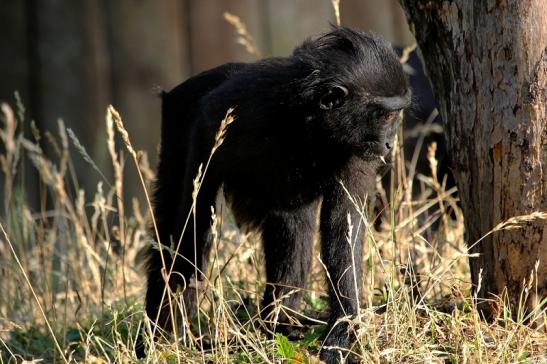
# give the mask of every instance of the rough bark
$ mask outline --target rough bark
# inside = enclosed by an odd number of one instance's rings
[[[468,243],[472,253],[480,253],[479,257],[470,259],[471,274],[475,289],[482,275],[481,286],[478,296],[484,298],[501,295],[506,287],[509,299],[516,310],[524,279],[528,281],[538,260],[537,282],[538,294],[532,293],[527,305],[534,306],[547,295],[547,228],[543,220],[523,224],[523,229],[499,231],[474,244],[498,223],[514,216],[523,215],[536,211],[547,211],[547,114],[546,110],[547,56],[547,1],[541,0],[438,1],[402,0],[411,29],[414,33],[437,98],[448,141],[448,146],[465,216]]]

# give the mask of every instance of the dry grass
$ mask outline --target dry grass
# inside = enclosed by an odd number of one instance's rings
[[[147,162],[146,154],[135,149],[118,112],[111,106],[107,108],[105,145],[111,158],[114,180],[108,180],[72,131],[59,122],[58,136],[47,131],[42,134],[55,153],[48,157],[38,145],[42,133],[31,123],[33,141],[23,137],[24,107],[17,96],[17,117],[8,105],[2,104],[0,163],[4,198],[0,220],[0,363],[28,360],[51,362],[136,362],[134,348],[139,332],[145,331],[145,338],[152,337],[157,329],[142,315],[144,286],[140,253],[147,244],[155,244],[163,254],[176,254],[177,244],[167,247],[153,243],[148,227],[156,225],[152,214],[149,193],[154,174]],[[541,305],[524,319],[523,313],[516,322],[509,316],[510,309],[500,300],[501,314],[493,324],[482,321],[474,309],[478,301],[470,295],[467,260],[469,256],[463,240],[463,219],[457,204],[455,188],[447,189],[436,173],[436,145],[426,146],[431,172],[429,176],[415,175],[418,149],[407,164],[402,150],[396,142],[390,188],[386,191],[378,180],[379,199],[385,207],[380,225],[360,196],[348,196],[361,216],[361,221],[350,229],[366,231],[365,250],[364,263],[364,282],[361,292],[362,309],[357,317],[347,317],[358,340],[352,350],[365,362],[422,362],[485,363],[514,362],[537,363],[546,361],[545,308]],[[195,363],[211,362],[230,363],[317,363],[324,327],[326,284],[331,284],[315,246],[316,256],[301,312],[317,323],[316,327],[304,327],[290,339],[280,335],[271,340],[264,335],[257,313],[264,284],[263,259],[257,235],[237,231],[223,200],[219,198],[216,209],[211,210],[213,250],[203,284],[189,283],[201,291],[198,301],[201,308],[195,317],[187,317],[181,292],[163,292],[173,311],[181,311],[182,321],[173,338],[157,343],[146,338],[149,352],[144,362]],[[124,201],[123,148],[127,150],[138,172],[143,193],[130,201]],[[99,181],[95,192],[80,190],[72,165],[72,158],[82,158],[96,171]],[[31,161],[40,178],[40,205],[32,208],[26,199],[23,187],[25,160]],[[244,23],[236,16],[226,13],[225,18],[237,30],[239,43],[260,59],[260,52]],[[511,218],[493,228],[487,235],[502,229],[512,229],[527,221],[546,218],[545,212]],[[229,109],[215,138],[211,158],[222,143],[231,123],[238,121]],[[197,197],[208,166],[208,161],[195,178],[193,196]],[[332,0],[336,21],[340,25],[339,1]],[[115,128],[120,135],[124,148],[115,143]],[[533,291],[533,274],[523,292]],[[400,62],[405,62],[413,47],[408,47]],[[421,194],[412,193],[414,184],[420,184]],[[186,224],[192,223],[193,209],[187,215]],[[172,273],[172,267],[164,266],[166,278]],[[69,139],[77,153],[70,152]],[[537,325],[533,330],[525,321]]]
[[[150,338],[156,329],[143,315],[144,286],[141,251],[148,244],[153,244],[149,226],[155,226],[148,194],[154,176],[145,154],[134,147],[119,114],[110,105],[106,115],[105,147],[110,155],[114,179],[110,181],[92,159],[75,134],[60,121],[58,133],[38,130],[33,123],[26,126],[24,107],[17,96],[17,113],[3,103],[0,124],[0,184],[3,190],[0,207],[0,363],[33,362],[135,363],[134,348],[140,330]],[[458,206],[455,188],[447,188],[436,174],[436,145],[425,146],[431,170],[427,176],[416,174],[417,153],[406,159],[396,142],[390,188],[386,191],[378,181],[379,198],[385,207],[380,224],[362,201],[365,196],[349,196],[362,219],[353,229],[365,229],[365,247],[364,264],[361,294],[362,309],[358,317],[348,317],[358,340],[353,349],[365,363],[403,362],[408,363],[547,363],[546,315],[544,306],[513,321],[509,309],[500,298],[500,316],[492,323],[483,322],[474,309],[478,302],[470,293],[468,253],[463,236],[463,218]],[[216,209],[211,210],[213,249],[203,285],[197,285],[201,292],[198,316],[187,318],[180,292],[164,292],[173,310],[181,311],[183,319],[174,338],[156,343],[148,339],[149,353],[144,362],[191,363],[317,363],[324,323],[326,288],[325,271],[316,247],[313,267],[301,312],[319,324],[305,328],[290,339],[278,334],[273,340],[264,335],[256,312],[264,286],[263,258],[257,235],[237,230],[223,200],[219,199]],[[124,149],[128,152],[139,175],[143,193],[129,200],[124,199]],[[98,173],[96,191],[81,191],[72,164],[73,158],[82,158]],[[225,18],[238,31],[238,40],[251,54],[261,57],[255,42],[238,16],[225,13]],[[35,183],[40,193],[39,206],[31,206],[24,191],[29,161],[39,177]],[[531,219],[546,219],[544,212],[510,219],[493,228],[490,234],[502,229],[513,229]],[[230,110],[221,124],[211,156],[222,143],[230,124],[238,121]],[[194,197],[198,196],[201,183],[207,176],[207,163],[195,179]],[[340,25],[339,1],[332,0],[336,21]],[[40,139],[52,148],[49,156],[37,145]],[[165,254],[174,254],[177,246],[163,247],[156,245]],[[523,294],[535,290],[531,279],[523,289]],[[120,135],[123,145],[116,145],[115,128]],[[32,130],[32,138],[23,137],[24,128]],[[414,184],[419,185],[420,194],[412,193]],[[191,223],[193,211],[188,211],[187,223]],[[171,267],[165,267],[166,276],[171,274]],[[403,64],[410,50],[403,54]]]
[[[47,156],[35,141],[23,137],[24,110],[19,106],[17,115],[4,103],[0,130],[3,195],[0,218],[0,363],[42,359],[46,362],[135,362],[134,347],[138,331],[143,329],[150,335],[154,329],[148,320],[143,320],[143,275],[140,263],[140,250],[149,243],[150,208],[141,208],[139,201],[149,202],[148,193],[153,175],[144,155],[135,149],[119,115],[111,106],[108,110],[105,146],[110,154],[115,178],[110,182],[99,172],[96,192],[79,190],[71,158],[82,158],[99,171],[75,135],[60,122],[57,135],[43,133],[54,147],[54,156]],[[463,223],[453,188],[447,191],[434,172],[429,176],[416,176],[414,166],[405,166],[402,148],[396,148],[392,184],[398,187],[387,193],[379,184],[381,198],[386,206],[379,229],[373,227],[373,219],[358,196],[348,196],[362,215],[358,228],[367,230],[361,314],[355,318],[348,317],[358,338],[354,349],[365,362],[449,362],[458,363],[541,362],[546,359],[545,312],[534,312],[531,321],[541,324],[534,330],[522,320],[511,320],[507,306],[498,319],[490,324],[480,320],[474,308],[476,301],[470,294],[466,248],[463,239]],[[315,363],[321,343],[321,318],[325,308],[325,288],[324,271],[317,253],[302,312],[319,322],[316,327],[307,328],[290,340],[280,335],[269,340],[260,329],[257,308],[264,285],[263,260],[257,235],[238,232],[222,200],[212,212],[213,251],[202,292],[199,315],[183,321],[176,345],[173,340],[152,344],[147,362],[192,363],[274,362]],[[123,196],[123,151],[114,139],[114,124],[141,177],[144,195],[126,202]],[[40,177],[39,185],[42,202],[38,207],[30,207],[23,189],[25,161],[30,161]],[[513,228],[526,220],[546,217],[533,215],[511,219],[497,226],[493,230]],[[217,137],[219,146],[234,119],[229,112]],[[184,310],[179,291],[165,296],[172,301],[174,310]],[[419,198],[411,193],[414,183],[421,183],[422,192]],[[436,163],[434,145],[428,147],[431,167]],[[196,180],[195,195],[206,173],[206,166]],[[172,254],[174,250],[164,249],[164,254]],[[34,140],[41,134],[35,129]],[[435,222],[436,230],[427,229]]]
[[[247,52],[253,55],[257,58],[262,58],[262,54],[258,47],[254,38],[248,31],[246,26],[237,15],[235,15],[229,12],[225,12],[223,15],[225,20],[234,27],[238,35],[237,42],[245,48]]]

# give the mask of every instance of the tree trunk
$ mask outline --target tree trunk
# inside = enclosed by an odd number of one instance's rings
[[[487,298],[503,294],[506,287],[512,310],[516,312],[524,280],[529,281],[538,260],[537,281],[537,292],[531,293],[527,303],[529,308],[538,304],[547,294],[547,228],[543,219],[522,224],[522,229],[498,231],[475,243],[499,223],[512,217],[547,210],[547,114],[546,110],[547,56],[547,0],[504,0],[474,1],[462,0],[444,1],[402,0],[411,29],[415,35],[428,73],[433,86],[445,126],[451,160],[458,186],[466,223],[467,240],[472,252],[481,255],[470,259],[471,274],[475,292],[480,282],[479,298]],[[492,314],[493,306],[483,305],[484,314]]]

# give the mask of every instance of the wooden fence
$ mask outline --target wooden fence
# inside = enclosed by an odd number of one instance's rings
[[[111,103],[122,113],[135,146],[148,152],[154,164],[159,135],[160,102],[154,91],[156,87],[169,89],[191,75],[227,61],[251,61],[255,58],[236,42],[237,35],[233,27],[222,16],[227,11],[240,17],[264,55],[288,55],[293,47],[307,37],[325,31],[335,21],[330,0],[44,0],[0,0],[0,100],[13,103],[13,92],[18,89],[27,108],[27,119],[34,119],[41,129],[57,130],[57,118],[63,118],[67,126],[73,129],[99,166],[108,174],[104,127],[105,107]],[[397,0],[341,0],[341,24],[375,31],[384,35],[396,45],[405,45],[413,42]],[[79,159],[75,158],[79,177],[88,188],[94,188],[99,177]]]

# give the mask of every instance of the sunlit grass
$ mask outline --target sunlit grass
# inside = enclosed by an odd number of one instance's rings
[[[148,362],[198,363],[207,362],[316,362],[325,327],[321,323],[327,309],[325,273],[316,247],[312,272],[300,312],[318,324],[304,327],[289,338],[278,334],[274,339],[265,335],[257,313],[264,284],[263,259],[258,235],[238,231],[222,198],[212,214],[213,250],[200,297],[201,309],[197,317],[186,318],[180,292],[165,295],[184,316],[176,338],[154,343],[148,339],[155,329],[143,315],[144,278],[140,251],[151,242],[149,194],[153,173],[144,154],[133,146],[118,113],[109,108],[104,146],[110,153],[114,178],[111,182],[98,171],[96,191],[81,190],[72,164],[74,158],[82,158],[100,172],[75,135],[60,122],[56,133],[34,130],[32,138],[23,137],[24,111],[20,103],[15,113],[4,103],[0,131],[1,147],[2,193],[0,221],[0,362],[42,359],[46,362],[132,362],[139,330],[144,330],[148,347]],[[542,362],[547,349],[544,305],[527,317],[514,321],[501,301],[499,317],[492,323],[481,321],[475,309],[476,302],[470,293],[467,250],[463,238],[463,223],[454,188],[447,190],[434,172],[427,176],[413,175],[414,167],[405,164],[402,149],[396,146],[392,178],[394,190],[385,192],[379,183],[379,195],[385,207],[380,224],[374,225],[375,216],[363,203],[364,196],[349,196],[363,218],[353,229],[365,229],[364,282],[362,289],[362,310],[358,316],[343,318],[351,322],[358,341],[352,349],[366,362],[475,362],[488,363],[511,362]],[[23,163],[30,163],[37,170],[41,202],[37,207],[30,205],[23,190]],[[141,177],[142,195],[128,201],[123,198],[124,183],[122,168],[137,168]],[[512,218],[492,230],[511,228],[526,220],[546,217],[531,216]],[[43,135],[54,151],[48,156],[39,146],[36,139]],[[436,162],[434,145],[429,147],[429,161],[433,168]],[[422,193],[417,196],[411,193],[413,183],[421,183]],[[123,145],[116,145],[114,124],[122,135]],[[226,127],[217,134],[222,139],[235,118],[225,122]],[[197,194],[201,178],[207,178],[206,173],[197,179]],[[127,163],[127,150],[134,164]],[[426,229],[435,222],[435,230]],[[527,290],[534,289],[532,280]]]

